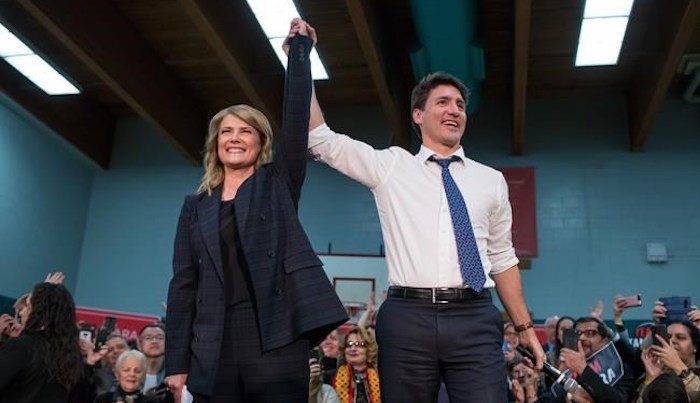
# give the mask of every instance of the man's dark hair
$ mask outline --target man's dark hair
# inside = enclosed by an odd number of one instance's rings
[[[139,338],[140,338],[144,331],[150,328],[156,328],[161,329],[165,334],[165,328],[163,324],[161,323],[151,323],[153,324],[148,324],[141,328],[141,329],[139,332]]]
[[[411,120],[412,126],[416,132],[420,135],[420,129],[413,120],[412,115],[414,110],[417,109],[424,110],[426,102],[431,91],[438,86],[443,85],[447,85],[455,87],[460,93],[465,102],[465,108],[468,104],[469,100],[469,89],[456,77],[448,73],[439,71],[429,74],[421,79],[421,80],[413,89],[411,99]]]
[[[683,381],[675,374],[662,373],[653,380],[647,387],[643,393],[643,403],[689,403],[689,397],[685,389]]]
[[[574,329],[576,329],[577,325],[583,323],[595,322],[597,325],[597,332],[604,338],[610,339],[611,337],[610,333],[607,326],[599,319],[591,316],[583,317],[577,319],[574,323]]]

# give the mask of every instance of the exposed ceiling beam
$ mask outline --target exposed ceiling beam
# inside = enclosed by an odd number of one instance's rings
[[[383,109],[388,122],[389,129],[391,133],[391,143],[406,148],[410,148],[410,130],[408,111],[402,108],[401,89],[402,83],[398,83],[387,73],[391,70],[390,61],[384,58],[382,54],[387,54],[381,47],[381,30],[377,21],[376,10],[372,8],[375,4],[366,0],[346,0],[348,11],[367,63]]]
[[[269,46],[266,38],[254,15],[245,1],[215,0],[202,1],[192,0],[180,0],[181,5],[213,49],[253,106],[260,110],[270,121],[274,129],[278,129],[281,121],[282,99],[284,80],[284,71]],[[269,75],[259,74],[261,70],[269,70],[273,69]],[[264,61],[260,61],[262,55]]]
[[[108,168],[112,149],[115,120],[107,111],[80,95],[56,96],[49,96],[29,81],[2,59],[0,63],[0,91],[14,102],[49,128],[59,134],[80,151],[103,168]]]
[[[681,58],[690,40],[700,18],[700,0],[680,0],[664,3],[664,7],[668,7],[669,12],[666,19],[660,23],[662,37],[668,38],[663,52],[649,68],[645,69],[631,82],[627,92],[628,113],[631,151],[641,151],[644,147],[654,124],[657,113],[661,108]]]
[[[527,94],[529,53],[531,24],[531,0],[515,0],[514,56],[513,89],[513,119],[512,152],[515,155],[522,155],[524,150],[525,136]]]
[[[166,66],[112,2],[88,0],[17,0],[21,5],[37,20],[143,118],[162,132],[193,162],[199,162],[206,131],[206,112],[183,84]]]

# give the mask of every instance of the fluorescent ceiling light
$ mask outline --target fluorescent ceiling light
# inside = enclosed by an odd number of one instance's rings
[[[610,17],[611,16],[629,16],[634,0],[587,0],[585,5],[584,18]]]
[[[629,16],[634,0],[587,0],[581,27],[575,65],[580,66],[613,65],[617,64],[623,41],[629,20]]]
[[[287,57],[282,50],[281,46],[289,31],[289,25],[292,19],[300,16],[294,4],[293,0],[247,0],[248,3],[271,44],[282,65],[286,70],[287,62]],[[314,47],[310,54],[312,77],[315,80],[327,80],[329,76],[321,60],[316,48]]]
[[[42,58],[36,54],[20,40],[0,23],[0,56],[27,78],[49,95],[56,95],[77,94],[81,91],[71,83],[62,75],[52,67]]]

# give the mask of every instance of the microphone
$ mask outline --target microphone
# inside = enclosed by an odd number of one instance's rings
[[[562,386],[563,389],[567,392],[574,392],[580,386],[575,379],[570,378],[564,373],[546,361],[543,361],[543,370],[548,377],[552,379],[556,383]],[[528,358],[535,364],[536,360],[534,356],[526,347],[519,345],[515,348],[522,356]]]

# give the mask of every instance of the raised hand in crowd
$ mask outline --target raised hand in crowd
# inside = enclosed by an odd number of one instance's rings
[[[679,373],[689,367],[684,363],[677,350],[672,345],[659,335],[655,335],[659,345],[653,345],[649,347],[652,353],[658,360],[660,364],[671,370],[675,373]]]
[[[589,316],[593,317],[600,320],[603,320],[603,317],[602,317],[604,309],[604,304],[602,300],[597,300],[595,306],[592,308],[590,310]]]
[[[654,353],[651,346],[642,350],[641,358],[645,368],[646,378],[650,381],[654,379],[663,372],[663,365],[658,357]]]
[[[13,317],[8,314],[4,314],[0,316],[0,335],[6,335],[10,337],[18,337],[22,333],[23,329],[23,325]]]
[[[321,364],[315,359],[309,359],[310,377],[310,379],[321,376],[322,369],[321,368]]]
[[[62,272],[56,272],[52,273],[48,273],[44,281],[45,282],[55,284],[63,284],[63,282],[65,278],[65,274]]]
[[[581,374],[587,366],[585,353],[583,349],[581,341],[579,339],[578,344],[578,350],[576,351],[566,348],[562,348],[560,354],[561,361],[565,364],[567,368],[576,373]]]
[[[612,307],[614,323],[616,325],[623,325],[622,314],[627,307],[626,301],[624,299],[622,295],[619,294],[614,297]]]
[[[700,329],[700,310],[697,306],[693,305],[688,315],[689,320],[696,328]]]
[[[527,365],[521,363],[516,365],[513,369],[511,377],[512,384],[511,388],[514,396],[517,403],[527,403],[537,401],[539,377],[539,372]]]
[[[666,314],[667,310],[664,305],[663,302],[657,300],[656,302],[655,300],[654,306],[652,310],[652,317],[655,323],[661,323],[662,319],[666,317]]]
[[[82,352],[85,359],[86,364],[93,366],[99,362],[106,355],[108,351],[108,345],[103,345],[97,352],[93,350],[95,346],[93,342],[87,340],[81,339],[80,342],[80,348]]]

